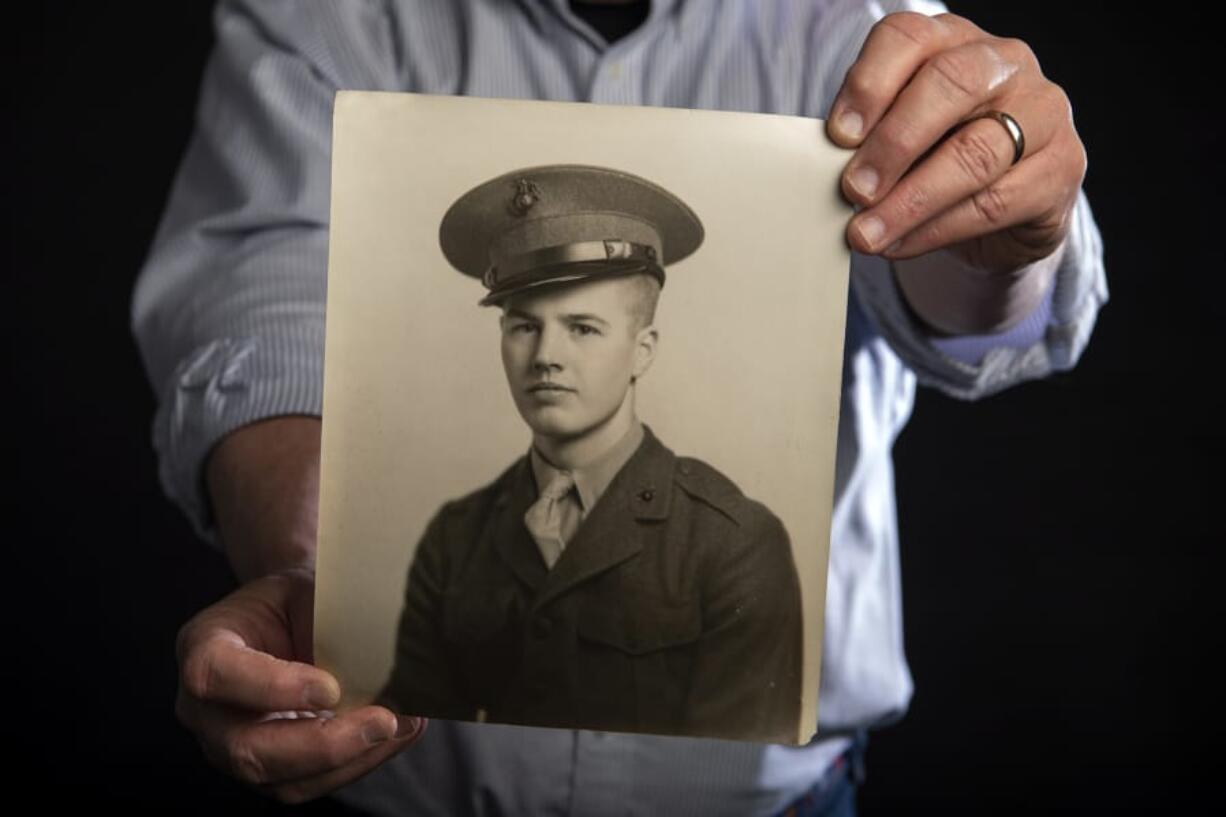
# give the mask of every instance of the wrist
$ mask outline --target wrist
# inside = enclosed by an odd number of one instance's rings
[[[1015,326],[1039,306],[1051,285],[1064,252],[1065,241],[1051,255],[1005,274],[987,272],[967,262],[948,250],[938,250],[917,257],[892,261],[895,280],[907,305],[918,320],[935,336],[977,335],[998,334]]]
[[[220,539],[226,554],[241,583],[273,573],[289,570],[314,570],[317,529],[321,422],[317,417],[287,416],[271,418],[241,427],[223,438],[214,448],[206,462],[206,482]]]

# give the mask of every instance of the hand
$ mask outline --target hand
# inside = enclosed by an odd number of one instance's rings
[[[944,248],[979,270],[1004,276],[1055,252],[1068,232],[1070,217],[1087,167],[1085,150],[1073,126],[1070,103],[1063,90],[1045,78],[1031,49],[1021,40],[993,37],[963,18],[948,13],[930,17],[908,11],[887,15],[874,26],[831,108],[827,132],[840,146],[857,147],[843,176],[843,191],[850,201],[864,207],[848,225],[848,242],[858,251],[902,260]],[[991,119],[966,120],[991,109],[1011,114],[1025,134],[1025,155],[1013,166],[1014,144],[1002,124]]]
[[[415,741],[424,730],[425,719],[397,716],[383,707],[366,706],[335,716],[330,710],[340,700],[340,687],[334,676],[308,663],[311,659],[313,573],[297,567],[253,581],[201,612],[181,628],[176,645],[181,678],[175,711],[180,721],[196,735],[207,758],[221,770],[287,803],[309,800],[355,780]]]

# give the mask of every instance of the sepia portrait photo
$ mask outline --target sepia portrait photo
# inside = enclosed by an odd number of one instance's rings
[[[837,180],[845,155],[822,138],[821,122],[790,117],[342,91],[335,109],[315,659],[342,679],[347,706],[376,702],[402,713],[468,721],[800,743],[815,731],[848,266]]]

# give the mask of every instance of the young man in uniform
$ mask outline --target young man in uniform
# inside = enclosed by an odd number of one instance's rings
[[[408,714],[544,726],[699,735],[794,743],[798,730],[802,645],[799,583],[784,526],[765,506],[745,497],[731,481],[701,460],[677,457],[636,417],[636,386],[656,355],[655,306],[667,265],[691,254],[703,240],[703,226],[689,207],[667,190],[630,174],[606,168],[561,165],[520,170],[482,184],[459,199],[443,219],[440,242],[450,262],[491,289],[481,304],[501,306],[501,356],[514,404],[532,433],[532,449],[487,487],[444,506],[429,525],[412,563],[397,643],[396,666],[379,702]]]

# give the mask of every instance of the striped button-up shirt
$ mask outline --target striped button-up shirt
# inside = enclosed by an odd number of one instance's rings
[[[278,414],[319,414],[321,409],[332,104],[337,89],[362,89],[715,109],[824,117],[874,21],[894,10],[941,12],[944,6],[921,0],[655,0],[643,25],[612,45],[570,11],[566,0],[235,0],[216,10],[217,45],[206,69],[194,133],[133,300],[133,327],[159,401],[153,436],[164,487],[207,539],[213,536],[200,473],[205,454],[223,435],[244,424]],[[885,259],[853,254],[820,691],[819,739],[803,749],[732,742],[437,722],[422,741],[338,796],[381,814],[770,814],[815,782],[846,743],[844,731],[900,717],[913,691],[903,649],[891,446],[910,414],[917,381],[970,400],[1075,364],[1107,295],[1099,234],[1082,193],[1044,305],[1008,334],[933,341],[908,313]]]

